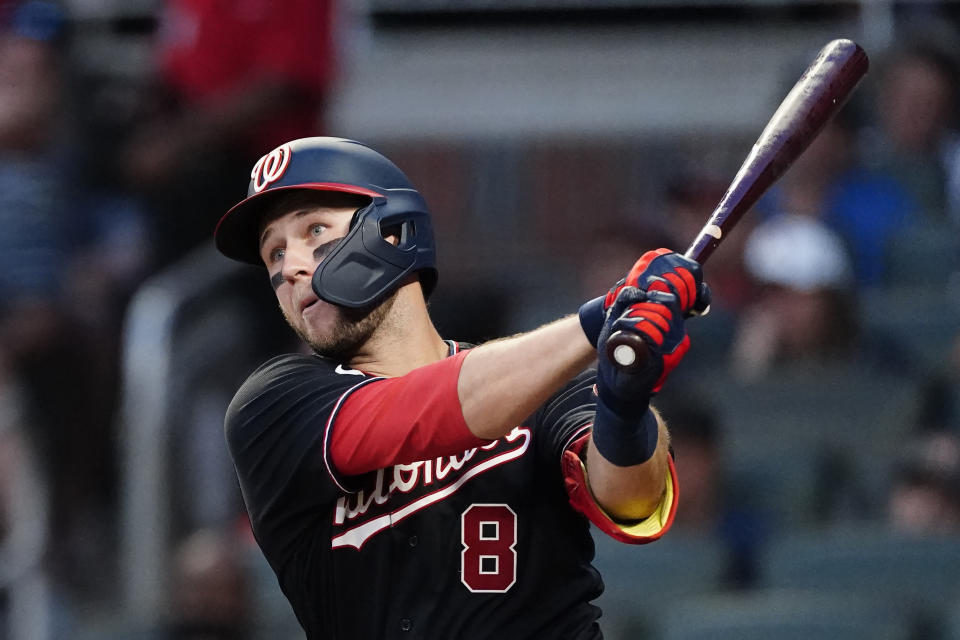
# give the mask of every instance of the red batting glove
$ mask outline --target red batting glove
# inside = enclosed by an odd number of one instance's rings
[[[675,295],[683,316],[706,313],[710,303],[710,289],[703,281],[701,268],[698,263],[668,249],[662,248],[652,251],[648,251],[636,262],[626,277],[620,280],[605,296],[590,301],[581,306],[579,314],[581,325],[591,344],[597,345],[601,330],[613,304],[625,287],[633,287],[641,292],[658,291]]]
[[[609,309],[623,288],[630,286],[645,291],[661,291],[676,295],[683,313],[688,315],[695,310],[704,309],[709,305],[709,290],[703,282],[701,269],[698,263],[668,249],[661,248],[656,250],[647,252],[636,262],[627,276],[609,291],[604,301],[604,309]]]

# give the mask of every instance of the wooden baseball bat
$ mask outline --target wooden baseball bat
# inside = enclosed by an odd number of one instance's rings
[[[792,164],[817,136],[831,117],[840,110],[869,68],[869,60],[863,49],[851,40],[837,39],[828,43],[802,75],[775,112],[755,143],[721,200],[684,255],[703,264],[742,217]],[[647,356],[647,349],[642,339],[635,334],[616,332],[609,338],[605,347],[607,354],[621,369],[630,370],[643,367]]]

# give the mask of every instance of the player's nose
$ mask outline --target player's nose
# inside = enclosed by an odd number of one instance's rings
[[[311,248],[302,243],[288,243],[284,254],[282,272],[284,278],[292,282],[298,278],[311,278],[315,269],[316,265]]]

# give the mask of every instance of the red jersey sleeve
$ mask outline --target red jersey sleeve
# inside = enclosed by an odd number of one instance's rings
[[[457,453],[489,443],[471,434],[464,420],[457,391],[459,372],[468,351],[462,351],[443,360],[417,369],[401,377],[376,379],[351,391],[330,417],[329,459],[339,474],[352,476],[391,466]]]

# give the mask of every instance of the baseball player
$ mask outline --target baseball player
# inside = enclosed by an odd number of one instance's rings
[[[591,604],[604,588],[595,568],[589,524],[626,543],[657,540],[669,527],[676,507],[677,485],[665,426],[648,403],[689,347],[683,319],[710,296],[696,263],[664,249],[645,254],[622,281],[574,315],[524,334],[474,347],[441,337],[429,319],[426,303],[438,280],[428,205],[402,172],[383,155],[356,141],[322,137],[294,140],[268,153],[253,168],[247,197],[223,216],[214,235],[218,249],[230,258],[265,266],[286,320],[315,353],[281,355],[265,363],[240,387],[225,416],[226,435],[256,538],[309,639],[600,639],[599,609]],[[646,365],[631,372],[615,367],[602,346],[613,331],[633,332],[647,345]]]

